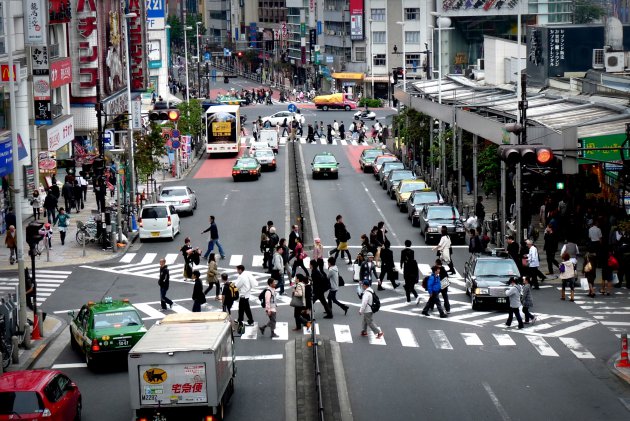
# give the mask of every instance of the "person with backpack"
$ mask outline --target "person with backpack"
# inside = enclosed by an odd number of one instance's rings
[[[275,281],[272,277],[267,280],[267,288],[263,291],[264,297],[264,308],[269,320],[266,324],[259,327],[261,334],[264,335],[266,328],[269,327],[271,332],[271,338],[276,338],[280,337],[275,333],[276,324],[277,308],[275,290]]]
[[[509,315],[506,324],[507,327],[510,327],[514,316],[515,316],[518,322],[518,329],[522,329],[524,326],[523,321],[520,314],[519,308],[521,304],[521,298],[520,300],[521,293],[520,289],[517,284],[517,277],[511,277],[509,281],[510,286],[505,293],[509,300]]]
[[[206,302],[206,298],[203,292],[203,288],[202,283],[200,277],[200,270],[194,270],[192,274],[194,283],[192,297],[193,303],[192,312],[201,312],[201,305]]]
[[[306,279],[303,275],[299,274],[296,277],[296,284],[292,294],[292,298],[290,304],[290,306],[294,308],[294,318],[296,327],[291,330],[295,331],[300,331],[303,325],[310,329],[310,321],[305,317],[306,303],[306,290],[305,283]]]
[[[206,277],[208,286],[204,291],[204,295],[207,295],[212,289],[216,285],[216,297],[217,301],[220,294],[220,284],[218,271],[218,267],[216,261],[215,253],[210,253],[208,260],[208,264]]]
[[[328,279],[324,273],[320,271],[315,261],[311,260],[309,263],[311,271],[311,279],[313,291],[314,298],[313,299],[313,303],[319,301],[324,308],[325,315],[324,318],[327,319],[332,319],[333,317],[332,310],[329,306],[325,296],[325,293],[331,289],[331,286]]]
[[[160,270],[159,274],[158,285],[160,288],[160,299],[161,307],[162,311],[166,310],[168,305],[172,310],[173,301],[169,299],[166,295],[169,288],[170,278],[170,272],[166,263],[166,261],[163,257],[159,262],[160,266]]]
[[[234,284],[229,281],[227,273],[222,273],[221,276],[222,285],[221,294],[219,298],[222,302],[222,308],[223,312],[227,312],[231,316],[231,309],[233,304],[238,297],[238,290]]]
[[[376,326],[373,320],[373,315],[374,311],[373,306],[375,302],[378,298],[371,287],[371,280],[362,280],[362,286],[363,292],[361,298],[361,305],[359,309],[359,314],[362,315],[362,329],[360,335],[364,337],[368,335],[367,329],[370,328],[376,336],[377,339],[381,339],[384,335],[384,334],[380,327]],[[380,300],[379,302],[379,308],[380,306]]]
[[[371,284],[377,277],[376,269],[376,265],[374,262],[374,254],[368,251],[367,256],[367,260],[362,263],[360,268],[359,275],[361,281],[368,280]]]
[[[431,269],[432,273],[428,278],[427,285],[427,291],[430,296],[422,311],[422,315],[429,316],[429,310],[434,304],[437,308],[440,314],[440,318],[446,318],[447,316],[442,307],[440,301],[439,296],[441,289],[440,277],[439,276],[438,267],[434,265]]]
[[[389,242],[385,242],[382,250],[381,251],[381,272],[378,279],[378,290],[380,291],[385,289],[382,286],[382,282],[385,277],[391,282],[394,289],[401,285],[395,281],[398,279],[398,272],[396,271],[393,252],[391,251]]]
[[[241,264],[236,267],[238,275],[235,285],[239,292],[239,298],[238,321],[239,325],[242,325],[245,313],[248,318],[248,325],[253,327],[254,321],[249,303],[251,290],[257,286],[256,282],[251,274],[245,271],[245,267]]]
[[[273,256],[277,246],[278,246],[280,239],[276,232],[276,228],[272,226],[269,229],[267,241],[266,250],[264,256],[264,264],[263,266],[268,268],[268,272],[271,273],[273,269],[272,264]],[[280,289],[283,291],[283,288]]]
[[[450,314],[450,303],[448,293],[448,287],[450,286],[450,282],[448,278],[448,274],[445,269],[440,259],[436,259],[435,264],[438,269],[438,275],[440,279],[440,293],[442,297],[444,304],[444,309],[446,314]],[[432,305],[429,310],[432,311],[433,309]]]
[[[333,257],[329,257],[327,261],[328,265],[328,272],[327,277],[330,288],[328,292],[327,301],[332,313],[332,306],[333,302],[339,306],[344,312],[346,316],[349,308],[350,307],[337,300],[336,295],[340,285],[340,277],[338,268],[336,265],[336,259]]]

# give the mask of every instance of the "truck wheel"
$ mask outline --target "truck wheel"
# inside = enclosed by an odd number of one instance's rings
[[[323,107],[322,105],[322,110],[324,111],[328,111],[328,107],[329,106],[325,105]]]
[[[347,105],[344,107],[345,111],[350,111],[351,109],[352,108],[348,105]]]

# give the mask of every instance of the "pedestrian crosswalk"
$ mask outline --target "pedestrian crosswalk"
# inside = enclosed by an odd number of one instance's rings
[[[480,327],[496,328],[505,328],[506,313],[501,311],[472,311],[470,300],[465,293],[465,283],[461,274],[457,273],[449,278],[451,285],[449,289],[450,315],[444,322]],[[164,257],[169,265],[172,282],[185,282],[183,276],[183,256],[174,252],[161,257],[154,253],[126,253],[113,267],[90,267],[93,269],[154,279],[159,277],[159,259]],[[568,316],[546,312],[536,312],[537,319],[535,324],[528,326],[518,333],[546,337],[563,337],[573,335],[577,332],[587,329],[600,323],[595,317]],[[415,286],[420,298],[407,303],[403,287],[394,289],[390,282],[383,282],[382,286],[387,290],[380,293],[382,312],[413,317],[422,317],[421,312],[428,299],[428,294],[418,286]],[[246,256],[238,253],[218,262],[219,270],[228,274],[232,280],[237,276],[235,267],[243,263],[257,280],[260,286],[254,291],[262,290],[269,275],[264,271],[262,255]],[[352,266],[340,262],[340,269],[346,281],[346,286],[342,289],[352,291],[358,286],[352,280],[352,271],[344,272]],[[147,320],[163,318],[158,305],[153,313],[147,312]],[[430,264],[419,264],[419,270],[422,276],[430,274]],[[286,295],[278,297],[279,306],[289,306],[290,298]],[[351,295],[353,301],[347,301],[348,305],[358,307],[359,301],[353,291]],[[621,321],[612,322],[611,328],[620,328],[613,323],[629,323]],[[205,274],[205,263],[198,267],[201,272]],[[344,292],[338,295],[344,301]],[[308,268],[308,257],[304,263]],[[252,293],[252,297],[256,297],[257,293]],[[284,287],[289,290],[287,282]],[[238,306],[236,302],[233,311]],[[221,306],[216,306],[219,311]]]
[[[576,287],[575,296],[575,303],[600,324],[606,327],[618,337],[623,333],[630,333],[630,291],[624,288],[614,288],[610,296],[606,296],[598,294],[593,298],[587,296],[588,292]]]
[[[37,301],[38,305],[43,304],[63,283],[71,274],[71,271],[56,270],[40,269],[36,269]],[[17,294],[19,280],[16,275],[15,277],[5,278],[0,278],[0,296],[7,294]]]
[[[368,137],[365,142],[361,143],[358,142],[358,139],[355,139],[348,137],[344,139],[337,138],[333,138],[330,145],[325,137],[319,138],[315,137],[313,144],[329,145],[336,146],[347,146],[370,145],[373,143]],[[250,146],[255,140],[253,136],[242,136],[241,139],[241,147],[246,148]],[[279,146],[284,146],[291,141],[289,139],[286,135],[279,138]],[[303,144],[307,144],[309,143],[306,138],[306,136],[298,136],[295,141]]]

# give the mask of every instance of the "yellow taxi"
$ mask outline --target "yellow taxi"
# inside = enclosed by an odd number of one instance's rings
[[[406,179],[400,181],[396,189],[396,204],[399,208],[401,212],[407,211],[407,202],[413,191],[420,190],[430,190],[430,189],[426,182],[422,180],[418,179]]]

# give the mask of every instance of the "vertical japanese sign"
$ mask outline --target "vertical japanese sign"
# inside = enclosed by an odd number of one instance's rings
[[[364,40],[364,35],[363,25],[364,1],[362,0],[350,0],[349,13],[350,11],[350,24],[351,40]]]
[[[24,43],[26,45],[46,44],[46,35],[47,27],[46,20],[47,8],[44,8],[44,0],[24,0],[23,4],[24,10],[24,24],[25,28]]]
[[[48,47],[44,45],[31,47],[32,76],[33,84],[32,82],[34,109],[34,117],[36,125],[49,125],[53,124],[51,102],[50,68]]]
[[[96,0],[71,0],[72,19],[68,27],[70,52],[72,59],[71,103],[92,104],[96,102],[96,85],[99,78],[97,15]]]
[[[116,0],[100,0],[97,4],[98,10],[97,14],[98,30],[98,45],[100,50],[94,52],[100,64],[98,69],[100,89],[104,100],[120,92],[126,86],[127,74],[127,70],[124,59],[126,52],[123,39],[122,27],[125,19],[123,11],[121,9],[121,2]],[[95,0],[77,0],[80,1],[97,1]]]
[[[72,14],[71,10],[70,0],[48,0],[49,8],[49,24],[68,23],[70,22]]]
[[[560,67],[565,58],[565,33],[564,29],[549,29],[549,33],[548,37],[549,47],[548,49],[549,53],[549,67]]]
[[[128,0],[128,9],[129,13],[135,13],[136,16],[128,19],[128,44],[130,60],[129,64],[131,76],[130,81],[132,91],[145,91],[148,83],[147,58],[146,47],[147,43],[146,30],[146,4],[145,0]]]

